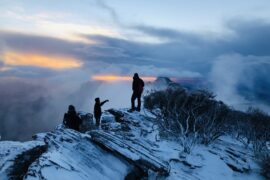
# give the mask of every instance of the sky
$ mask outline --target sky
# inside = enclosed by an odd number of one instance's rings
[[[270,113],[270,97],[268,93],[270,88],[270,81],[268,77],[270,68],[270,0],[228,0],[223,2],[212,0],[199,1],[193,0],[188,1],[182,0],[135,0],[83,0],[79,1],[71,0],[48,0],[44,1],[28,0],[0,0],[0,121],[0,134],[3,139],[10,139],[23,140],[30,134],[51,129],[61,122],[63,114],[69,104],[74,104],[77,110],[92,112],[94,97],[111,100],[104,108],[117,107],[130,107],[131,84],[130,77],[136,72],[147,80],[151,81],[157,76],[165,76],[175,79],[188,78],[203,79],[208,89],[216,94],[217,98],[225,102],[234,108],[244,110],[249,106],[258,107]]]

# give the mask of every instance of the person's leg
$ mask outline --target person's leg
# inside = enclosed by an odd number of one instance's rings
[[[137,111],[140,111],[141,107],[141,94],[140,92],[137,96],[138,102]]]
[[[95,117],[96,121],[96,126],[99,126],[100,122],[100,116],[96,116],[98,117]]]
[[[131,98],[131,110],[135,110],[135,101],[136,97],[134,91]]]

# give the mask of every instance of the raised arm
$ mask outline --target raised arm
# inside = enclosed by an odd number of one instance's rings
[[[109,100],[106,100],[102,102],[101,101],[100,106],[102,106],[107,102],[109,102]]]

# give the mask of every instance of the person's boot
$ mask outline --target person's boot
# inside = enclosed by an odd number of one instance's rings
[[[136,111],[140,112],[140,108],[136,108]]]
[[[128,112],[134,112],[135,110],[131,108],[131,109],[128,110]]]

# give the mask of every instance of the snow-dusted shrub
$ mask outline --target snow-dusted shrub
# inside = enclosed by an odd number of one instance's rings
[[[247,115],[248,115],[250,129],[251,129],[246,138],[249,138],[249,140],[252,144],[253,149],[256,156],[261,156],[261,153],[265,150],[267,149],[266,144],[266,142],[270,140],[270,118],[267,114],[262,111],[258,109],[251,108],[247,111]]]
[[[270,116],[259,109],[249,108],[247,112],[233,111],[229,114],[233,114],[229,117],[236,123],[232,123],[234,127],[234,131],[237,133],[236,138],[246,146],[251,145],[253,148],[254,152],[256,156],[259,155],[260,157],[260,152],[264,149],[266,149],[266,142],[270,140]]]
[[[197,127],[200,136],[199,136],[201,140],[200,142],[206,145],[210,144],[216,140],[221,136],[228,132],[230,124],[227,122],[228,118],[229,108],[221,102],[216,102],[214,101],[209,107],[207,111],[198,116]]]
[[[261,161],[262,170],[262,174],[268,179],[270,179],[270,151]]]
[[[259,161],[261,165],[262,169],[262,174],[268,179],[270,179],[270,150],[267,144],[270,140],[270,116],[262,111],[258,109],[250,108],[247,112],[249,122],[250,130],[250,131],[248,135],[249,140],[252,145],[254,152],[255,156]]]
[[[228,118],[231,122],[231,132],[236,138],[238,140],[246,147],[250,144],[251,137],[253,133],[252,134],[252,130],[253,132],[251,124],[250,119],[246,113],[239,111],[233,110],[228,114],[230,114]]]
[[[262,173],[268,178],[266,179],[270,179],[270,148],[266,146],[268,141],[269,143],[270,137],[270,116],[267,114],[258,109],[250,108],[249,108],[247,112],[243,112],[232,110],[231,110],[229,119],[231,120],[232,127],[234,133],[236,133],[236,138],[242,142],[246,147],[250,145],[253,148],[254,154],[256,158],[260,163],[262,167]]]
[[[155,111],[160,113],[155,113],[159,118],[159,124],[161,128],[161,133],[177,137],[181,144],[184,148],[184,151],[189,152],[192,147],[198,142],[208,144],[212,142],[222,135],[225,131],[224,121],[228,112],[228,108],[222,102],[218,102],[214,99],[214,95],[206,91],[199,91],[188,93],[184,89],[180,88],[176,88],[174,89],[168,89],[164,91],[160,91],[154,92],[150,94],[144,98],[144,106],[148,109],[153,112],[155,109],[159,109],[161,111]]]
[[[196,143],[210,144],[222,135],[226,133],[231,135],[235,135],[237,139],[241,141],[246,147],[250,146],[253,148],[256,159],[261,163],[262,169],[262,173],[270,180],[270,148],[265,144],[270,141],[270,116],[258,109],[250,108],[247,112],[243,112],[231,109],[223,103],[215,100],[213,94],[205,91],[188,92],[181,88],[176,88],[174,89],[168,89],[164,91],[158,91],[148,94],[144,99],[144,106],[155,114],[160,128],[160,135],[164,137],[164,136],[177,138],[186,153],[190,153],[190,152]]]

